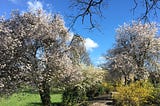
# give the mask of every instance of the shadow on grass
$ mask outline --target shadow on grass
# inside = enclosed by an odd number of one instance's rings
[[[34,94],[39,94],[39,92],[38,91],[30,90],[24,90],[23,93]]]
[[[30,90],[24,90],[23,93],[34,94],[39,94],[39,92],[38,91]],[[62,94],[64,92],[62,91],[52,91],[49,93],[54,94]]]
[[[32,103],[27,104],[27,106],[42,106],[42,103],[34,102]],[[52,106],[63,106],[62,103],[52,103]]]

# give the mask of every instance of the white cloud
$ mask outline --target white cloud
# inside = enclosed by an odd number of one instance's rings
[[[98,44],[91,39],[90,38],[86,38],[85,41],[85,46],[87,50],[88,51],[92,51],[93,49],[98,47]]]
[[[27,2],[28,6],[29,11],[30,10],[35,11],[39,9],[43,9],[43,6],[41,2],[39,1],[32,1],[34,2],[29,1]]]

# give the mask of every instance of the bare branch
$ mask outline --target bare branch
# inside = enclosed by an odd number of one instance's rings
[[[160,0],[141,0],[144,4],[144,9],[145,7],[144,14],[143,12],[142,16],[139,17],[139,20],[143,20],[144,22],[148,22],[149,20],[149,15],[151,15],[151,14],[156,17],[158,17],[157,10],[159,10],[160,8],[159,7],[160,3],[159,5]],[[140,3],[139,0],[134,0],[135,8],[134,6],[133,11],[134,13],[137,8],[138,6],[138,3]]]
[[[71,24],[69,28],[70,31],[71,27],[72,29],[74,25],[79,18],[83,19],[82,20],[82,24],[84,24],[84,22],[87,15],[89,18],[90,25],[90,29],[96,28],[95,27],[96,25],[94,24],[96,24],[93,20],[93,16],[97,15],[98,14],[100,16],[102,16],[101,5],[104,1],[105,0],[89,0],[85,1],[79,0],[75,0],[77,1],[71,1],[73,2],[70,7],[72,7],[76,9],[76,10],[80,10],[78,11],[78,15],[73,17],[71,18],[73,18]]]

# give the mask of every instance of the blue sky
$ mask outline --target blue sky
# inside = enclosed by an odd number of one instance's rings
[[[103,60],[102,56],[108,49],[112,48],[115,42],[115,29],[119,27],[119,25],[123,25],[124,22],[128,23],[137,18],[138,15],[139,17],[142,10],[143,12],[143,8],[139,8],[135,11],[135,15],[134,16],[131,10],[134,6],[133,0],[108,0],[106,8],[102,10],[104,18],[95,17],[98,22],[100,26],[101,31],[95,30],[91,30],[86,29],[88,22],[86,18],[85,23],[87,24],[81,25],[81,20],[77,21],[72,32],[77,33],[85,37],[86,41],[86,46],[91,58],[92,62],[96,65],[102,62],[103,62]],[[70,2],[69,1],[71,0],[39,0],[36,2],[33,0],[0,0],[0,16],[4,15],[4,16],[8,18],[10,16],[10,12],[15,9],[20,11],[23,12],[27,11],[30,8],[34,8],[34,9],[38,8],[42,8],[47,11],[49,12],[56,13],[60,13],[63,17],[67,26],[69,26],[69,21],[67,15],[71,14],[74,11],[71,11],[68,7]]]

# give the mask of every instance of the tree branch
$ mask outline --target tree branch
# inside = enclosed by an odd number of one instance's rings
[[[95,28],[96,25],[95,24],[93,21],[93,16],[98,14],[97,13],[96,11],[95,13],[96,9],[100,12],[98,12],[99,14],[97,15],[101,16],[102,16],[101,8],[101,4],[102,4],[104,0],[97,0],[99,1],[95,0],[87,0],[89,1],[76,0],[75,3],[74,3],[71,5],[73,6],[73,4],[75,4],[77,7],[73,7],[75,8],[80,10],[77,16],[73,17],[73,19],[69,28],[70,31],[71,27],[72,29],[74,25],[79,18],[82,18],[82,24],[84,24],[84,21],[86,16],[89,16],[90,28],[90,29]]]

